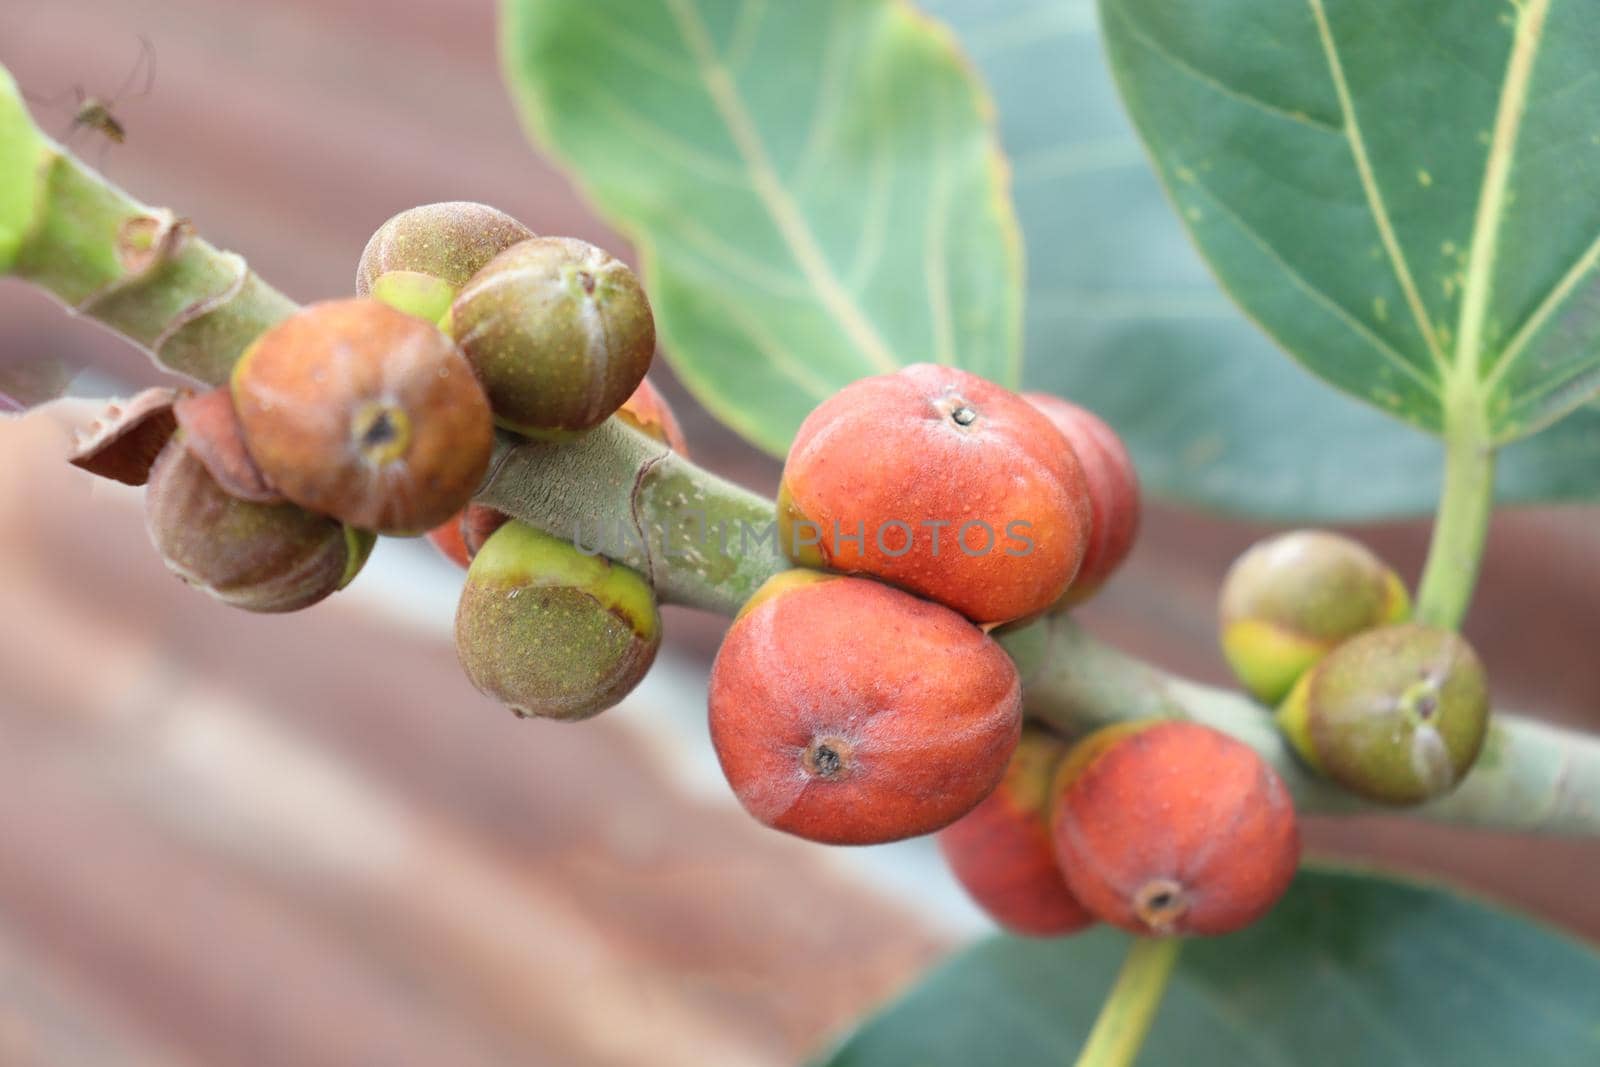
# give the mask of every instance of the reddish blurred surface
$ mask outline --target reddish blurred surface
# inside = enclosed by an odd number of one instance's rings
[[[0,424],[0,954],[0,1064],[790,1063],[861,1009],[911,979],[942,943],[905,903],[867,889],[826,851],[764,833],[723,799],[705,797],[637,726],[659,708],[631,707],[583,728],[517,723],[470,692],[444,638],[344,597],[291,620],[242,617],[178,587],[146,548],[134,494],[97,487],[59,463],[65,432],[55,417]],[[527,149],[495,71],[492,4],[362,0],[10,0],[0,12],[0,59],[34,95],[114,89],[148,35],[159,57],[155,93],[120,107],[129,143],[104,155],[105,170],[137,195],[175,208],[298,300],[346,294],[366,236],[395,210],[436,199],[484,199],[542,231],[579,235],[621,249],[561,178]],[[1495,669],[1500,702],[1600,730],[1600,665],[1595,658],[1600,548],[1593,512],[1536,511],[1499,519],[1470,633]],[[1155,507],[1130,566],[1085,613],[1099,634],[1177,670],[1223,682],[1210,614],[1221,570],[1262,529]],[[1312,828],[1314,845],[1446,875],[1600,937],[1600,847],[1361,818]],[[157,378],[141,355],[20,285],[0,284],[0,359],[55,352],[130,385]],[[699,459],[755,487],[771,489],[777,465],[739,445],[662,376]],[[1410,577],[1419,569],[1427,531],[1415,523],[1362,532]],[[723,623],[676,613],[668,622],[675,655],[703,666]]]

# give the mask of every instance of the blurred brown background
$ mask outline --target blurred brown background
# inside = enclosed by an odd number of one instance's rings
[[[447,630],[458,575],[417,544],[387,544],[353,591],[293,619],[243,617],[182,589],[147,549],[134,493],[94,484],[62,465],[73,408],[0,426],[0,1064],[776,1064],[796,1061],[870,1004],[898,990],[976,921],[923,842],[844,854],[781,838],[745,819],[717,780],[701,721],[704,677],[722,622],[673,612],[663,663],[631,701],[591,726],[519,723],[475,694],[456,670]],[[392,0],[8,0],[0,10],[0,59],[33,95],[114,90],[149,36],[158,58],[154,93],[119,107],[130,140],[103,156],[106,171],[141,198],[173,207],[299,300],[346,294],[366,236],[395,210],[437,199],[483,199],[544,232],[575,234],[624,251],[556,172],[528,149],[497,77],[491,4]],[[1470,634],[1493,664],[1500,702],[1600,730],[1600,536],[1593,511],[1526,511],[1498,519]],[[1262,528],[1156,507],[1132,564],[1086,614],[1101,635],[1177,670],[1222,682],[1211,612],[1221,570]],[[1314,846],[1447,876],[1600,938],[1600,847],[1363,819],[1313,827]],[[20,285],[0,282],[0,362],[51,353],[94,368],[79,390],[99,394],[156,379],[143,356]],[[770,491],[778,465],[749,451],[692,405],[663,368],[655,374],[677,406],[699,459],[747,484]],[[1411,577],[1419,569],[1427,530],[1413,523],[1362,532]],[[69,106],[44,117],[64,133]]]

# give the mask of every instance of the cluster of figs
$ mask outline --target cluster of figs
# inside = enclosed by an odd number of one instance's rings
[[[999,924],[1028,935],[1064,935],[1100,921],[1152,936],[1226,933],[1255,920],[1286,890],[1301,857],[1294,805],[1284,781],[1252,747],[1201,724],[1176,719],[1129,722],[1073,738],[1028,717],[1020,673],[997,637],[1089,599],[1130,554],[1140,521],[1140,488],[1128,451],[1103,419],[1056,396],[1021,394],[954,367],[921,363],[848,385],[811,412],[791,444],[772,518],[783,552],[731,625],[711,671],[708,727],[722,770],[741,804],[763,824],[825,844],[875,844],[935,832],[953,873]],[[376,535],[425,535],[468,571],[455,622],[459,659],[473,684],[522,716],[581,721],[619,702],[649,670],[662,639],[657,595],[644,574],[475,502],[496,453],[521,439],[572,440],[612,418],[680,454],[686,443],[669,406],[645,378],[657,345],[652,310],[638,279],[624,263],[583,240],[541,236],[486,205],[447,202],[404,211],[375,232],[359,263],[355,297],[309,305],[266,331],[239,358],[229,383],[209,391],[152,390],[110,408],[82,439],[73,462],[97,474],[145,487],[147,530],[169,568],[187,582],[239,607],[268,613],[304,609],[347,585],[363,566]],[[1416,804],[1454,787],[1479,753],[1488,721],[1487,683],[1477,657],[1456,633],[1408,622],[1409,600],[1398,577],[1355,541],[1302,530],[1256,545],[1229,572],[1220,606],[1223,650],[1245,687],[1271,706],[1294,749],[1314,771],[1373,801]]]

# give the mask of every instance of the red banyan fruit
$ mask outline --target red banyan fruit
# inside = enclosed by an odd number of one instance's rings
[[[975,902],[1001,926],[1014,933],[1032,936],[1058,936],[1076,932],[1094,923],[1095,919],[1073,896],[1056,861],[1048,823],[1052,779],[1068,747],[1061,739],[1037,727],[1026,727],[999,786],[971,812],[940,832],[937,839],[949,867]]]
[[[440,554],[466,569],[488,538],[509,520],[509,516],[489,506],[475,503],[469,505],[450,519],[429,532],[428,537]]]
[[[871,845],[937,831],[973,809],[998,783],[1021,733],[1020,684],[1014,664],[996,642],[953,611],[873,581],[797,569],[776,576],[761,588],[732,624],[716,659],[710,679],[710,732],[723,772],[743,806],[757,819],[774,828],[824,843]]]
[[[370,298],[311,304],[266,332],[243,354],[232,375],[232,393],[246,448],[267,481],[289,501],[362,529],[395,534],[424,533],[464,507],[488,470],[494,431],[488,401],[463,353],[435,326]]]
[[[1209,727],[1186,721],[1162,720],[1105,727],[1076,744],[1063,763],[1054,784],[1052,831],[1058,862],[1075,897],[1099,919],[1135,933],[1151,935],[1217,935],[1243,928],[1267,912],[1289,886],[1300,857],[1300,841],[1293,804],[1281,777],[1249,746]]]
[[[1039,409],[1065,438],[1084,469],[1093,519],[1087,546],[1078,574],[1058,605],[1063,607],[1082,602],[1094,594],[1126,559],[1135,544],[1141,516],[1141,496],[1137,473],[1131,457],[1119,436],[1105,421],[1089,410],[1049,394],[1027,393],[1022,396]]]
[[[647,378],[640,381],[638,386],[617,411],[617,416],[640,431],[670,447],[681,455],[688,455],[687,442],[676,416],[665,398]]]
[[[787,458],[779,496],[779,524],[786,552],[799,564],[872,575],[950,607],[981,624],[1004,622],[1043,612],[1061,597],[1079,570],[1091,529],[1091,504],[1083,467],[1050,420],[1017,393],[957,368],[924,364],[855,382],[821,404],[802,424]]]

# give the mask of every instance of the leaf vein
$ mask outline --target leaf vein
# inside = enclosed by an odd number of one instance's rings
[[[1439,345],[1433,324],[1413,277],[1370,161],[1352,97],[1322,0],[1308,0],[1344,118],[1344,128],[1365,197],[1390,263],[1429,354],[1442,374],[1448,369],[1444,354]]]
[[[1237,102],[1280,119],[1302,125],[1327,134],[1343,137],[1346,133],[1340,126],[1269,101],[1232,86],[1186,60],[1136,22],[1123,5],[1115,4],[1108,6],[1124,24],[1132,36],[1173,68],[1212,90]]]
[[[1186,188],[1197,189],[1288,276],[1293,283],[1316,303],[1333,314],[1365,340],[1392,365],[1433,397],[1439,398],[1438,383],[1425,375],[1386,340],[1335,300],[1318,288],[1281,255],[1261,233],[1201,182],[1196,181],[1187,184]]]
[[[788,188],[780,180],[755,125],[723,67],[716,58],[713,44],[693,0],[666,0],[681,34],[694,57],[703,83],[721,117],[744,163],[750,182],[789,249],[796,264],[817,291],[818,299],[846,336],[868,362],[886,373],[896,371],[900,365],[876,328],[840,283]]]

